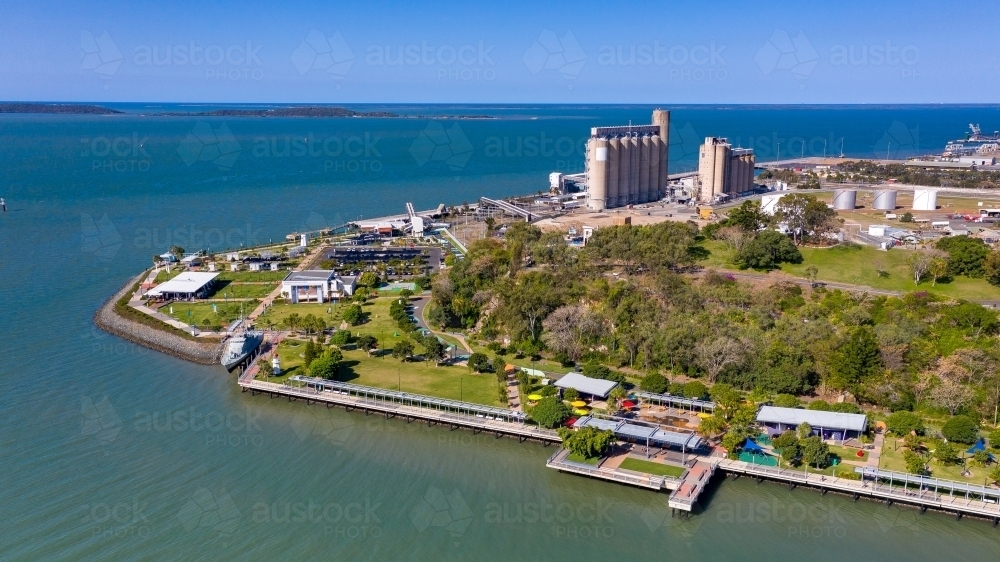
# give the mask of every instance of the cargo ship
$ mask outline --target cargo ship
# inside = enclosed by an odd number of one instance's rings
[[[996,131],[991,135],[986,135],[982,134],[980,125],[970,124],[970,132],[965,139],[950,141],[946,144],[945,150],[943,156],[962,156],[986,153],[1000,151],[1000,131]]]

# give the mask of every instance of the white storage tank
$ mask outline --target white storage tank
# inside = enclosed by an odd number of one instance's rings
[[[921,189],[922,190],[915,190],[912,208],[913,210],[926,211],[932,211],[936,210],[937,206],[936,196],[937,192],[936,190]]]
[[[896,206],[897,191],[893,190],[877,190],[874,195],[873,209],[878,210],[883,210],[888,211],[895,210]]]
[[[852,210],[856,209],[857,191],[852,189],[838,189],[834,191],[833,202],[833,208],[836,210]]]

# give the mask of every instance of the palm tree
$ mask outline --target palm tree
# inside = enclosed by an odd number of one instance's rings
[[[609,409],[614,410],[618,410],[618,404],[625,398],[626,394],[625,390],[619,385],[612,389],[609,395]]]

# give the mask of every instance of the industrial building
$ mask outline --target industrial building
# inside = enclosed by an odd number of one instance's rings
[[[702,202],[712,203],[753,189],[755,157],[753,149],[733,148],[726,138],[706,137],[705,142],[700,146],[698,177],[700,186],[697,199]]]
[[[588,194],[587,207],[592,210],[600,210],[656,201],[665,195],[668,178],[669,111],[658,109],[653,111],[652,125],[637,125],[593,127],[587,144],[586,167]]]

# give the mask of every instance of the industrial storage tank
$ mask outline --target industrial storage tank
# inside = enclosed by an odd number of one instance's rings
[[[628,138],[630,158],[630,169],[631,169],[629,185],[628,204],[634,204],[638,202],[639,196],[640,173],[639,166],[640,162],[641,146],[637,137],[632,136]]]
[[[873,209],[877,210],[890,211],[895,210],[896,206],[897,190],[877,190],[874,195]]]
[[[857,203],[857,191],[850,189],[838,189],[834,191],[833,202],[833,208],[836,210],[855,210]]]
[[[649,169],[651,142],[649,136],[643,136],[640,141],[641,152],[640,153],[639,180],[639,187],[637,199],[637,203],[645,203],[650,201],[650,176]]]
[[[588,208],[595,210],[605,210],[606,202],[608,168],[608,139],[597,139],[591,139],[589,148],[591,167],[587,172],[588,182]]]
[[[934,211],[937,207],[937,190],[915,190],[912,208],[913,210],[926,211]]]
[[[713,147],[716,153],[715,158],[715,164],[713,185],[713,189],[711,195],[713,201],[717,195],[724,193],[730,155],[729,146],[725,144],[718,144]]]
[[[620,142],[619,138],[615,137],[609,140],[608,163],[608,176],[606,198],[606,208],[612,208],[620,206],[619,197],[620,152]]]
[[[653,136],[651,140],[650,157],[650,201],[657,201],[663,196],[663,192],[661,184],[660,173],[663,144],[659,136]]]
[[[618,199],[617,206],[623,206],[629,203],[629,199],[631,176],[630,164],[631,160],[631,144],[628,138],[620,138],[619,157]]]

